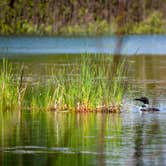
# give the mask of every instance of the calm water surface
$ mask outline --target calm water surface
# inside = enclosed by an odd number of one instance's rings
[[[0,165],[14,165],[18,166],[25,165],[29,166],[30,165],[73,165],[117,165],[166,165],[166,125],[165,121],[166,117],[166,113],[150,113],[142,115],[138,113],[106,114],[93,114],[95,113],[80,114],[47,112],[35,112],[31,113],[24,111],[26,112],[16,112],[0,113]]]
[[[92,53],[104,53],[108,54],[109,53],[113,54],[113,53],[117,52],[117,44],[124,45],[121,48],[120,53],[129,55],[138,54],[144,54],[165,55],[166,51],[166,35],[126,35],[118,39],[116,36],[110,36],[88,37],[38,37],[16,36],[0,37],[0,53],[11,55],[12,54],[39,54],[37,55],[46,54],[74,54],[87,53],[85,52]]]
[[[46,165],[77,165],[97,165],[101,166],[108,165],[145,165],[149,166],[154,165],[166,165],[166,125],[165,121],[166,117],[166,55],[147,55],[125,56],[129,66],[129,73],[126,79],[132,86],[131,91],[125,94],[124,101],[123,113],[119,114],[103,114],[97,113],[78,114],[63,112],[64,113],[48,112],[30,112],[26,111],[0,112],[0,165],[8,166],[37,165],[45,166]],[[1,51],[0,57],[0,63],[5,56],[15,66],[24,65],[25,69],[24,74],[24,80],[33,84],[47,80],[52,74],[52,68],[58,69],[63,66],[72,66],[74,71],[74,66],[78,64],[79,55],[48,55],[36,56],[36,54],[26,55],[19,52],[8,55]],[[162,111],[155,113],[151,113],[139,114],[137,103],[133,102],[133,98],[139,96],[148,96],[152,105],[159,108]],[[14,46],[11,39],[2,39]],[[32,42],[28,49],[32,49],[32,53],[35,47]],[[114,56],[115,61],[122,57]],[[4,43],[0,41],[1,49]],[[162,38],[161,43],[166,38],[159,36]],[[16,42],[18,49],[21,46]],[[160,44],[160,48],[165,46]],[[17,70],[21,68],[17,67]],[[150,46],[145,48],[150,48]]]

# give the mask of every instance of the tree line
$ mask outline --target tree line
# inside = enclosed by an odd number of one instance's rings
[[[147,19],[147,18],[152,12],[157,11],[164,20],[166,16],[166,0],[111,0],[56,0],[4,0],[0,2],[0,28],[1,34],[23,33],[27,31],[33,32],[43,31],[53,33],[59,33],[63,29],[68,26],[78,28],[77,26],[82,26],[86,28],[86,25],[93,24],[104,22],[103,26],[106,24],[111,24],[115,22],[117,25],[121,26],[133,24],[137,24]]]

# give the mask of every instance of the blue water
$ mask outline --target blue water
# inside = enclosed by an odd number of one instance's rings
[[[0,56],[4,56],[4,54],[37,54],[35,55],[42,54],[72,54],[87,53],[85,52],[92,53],[103,53],[107,54],[110,53],[112,54],[117,53],[117,46],[120,41],[120,53],[129,55],[138,54],[136,55],[143,54],[155,54],[162,55],[166,54],[166,35],[127,35],[120,39],[115,36],[91,37],[34,37],[16,36],[0,37]]]

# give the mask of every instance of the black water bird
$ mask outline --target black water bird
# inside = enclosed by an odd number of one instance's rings
[[[145,112],[145,111],[148,112],[152,112],[161,111],[157,108],[149,107],[149,99],[146,97],[141,97],[139,98],[135,98],[134,100],[138,101],[143,102],[143,104],[139,109],[140,111]]]

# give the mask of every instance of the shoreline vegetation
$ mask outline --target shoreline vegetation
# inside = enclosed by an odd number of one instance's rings
[[[24,67],[16,74],[13,69],[12,65],[7,61],[3,59],[3,66],[0,72],[0,111],[15,110],[31,110],[60,111],[90,112],[101,112],[120,113],[121,109],[122,99],[125,91],[127,90],[128,86],[125,81],[125,77],[127,73],[127,69],[125,64],[125,60],[121,60],[115,66],[115,63],[112,56],[100,55],[95,59],[86,54],[81,56],[79,62],[75,65],[69,65],[68,67],[54,68],[51,70],[52,74],[51,78],[47,79],[44,83],[38,82],[34,84],[29,84],[25,81],[24,76]]]
[[[154,0],[134,1],[130,0],[126,1],[118,1],[113,0],[107,1],[89,1],[67,0],[58,1],[48,0],[30,0],[28,1],[24,0],[20,1],[12,0],[5,0],[0,3],[0,35],[45,35],[78,36],[92,36],[101,35],[124,34],[166,34],[166,16],[165,12],[166,8],[166,2],[162,0]]]

